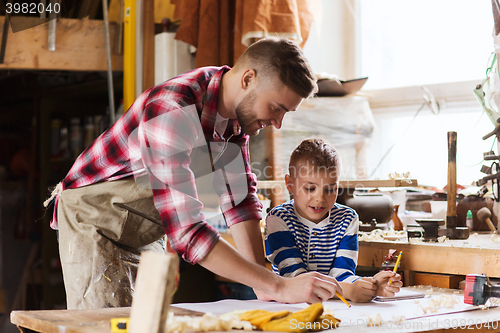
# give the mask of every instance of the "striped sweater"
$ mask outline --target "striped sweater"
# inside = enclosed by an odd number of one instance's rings
[[[359,277],[355,275],[358,253],[358,240],[359,222],[357,213],[349,207],[336,203],[324,220],[316,224],[298,215],[294,208],[293,200],[276,207],[271,210],[266,219],[265,245],[266,255],[268,259],[272,264],[273,271],[282,276],[291,277],[310,271],[315,271],[335,277],[338,281],[353,282]]]

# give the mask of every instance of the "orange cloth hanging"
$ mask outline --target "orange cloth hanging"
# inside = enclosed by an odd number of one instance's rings
[[[181,24],[176,34],[176,38],[197,47],[195,66],[226,65],[232,66],[249,45],[259,38],[270,36],[278,36],[293,39],[303,47],[308,37],[313,20],[313,16],[310,10],[310,3],[315,0],[210,0],[170,0],[176,7],[175,18],[181,20]]]

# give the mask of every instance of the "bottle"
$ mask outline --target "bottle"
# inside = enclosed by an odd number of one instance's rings
[[[83,132],[80,119],[75,117],[76,118],[71,118],[70,137],[70,145],[72,153],[72,158],[74,159],[79,156],[83,149]]]
[[[468,227],[469,231],[472,231],[473,225],[473,216],[471,210],[469,210],[467,211],[466,220],[466,226]]]

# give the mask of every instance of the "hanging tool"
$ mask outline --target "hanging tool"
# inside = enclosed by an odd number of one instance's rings
[[[123,24],[124,4],[124,0],[119,0],[120,4],[119,19],[118,25],[119,29],[118,33],[116,37],[117,42],[115,43],[116,47],[115,53],[117,54],[121,54],[122,53],[122,49],[123,29]]]
[[[491,211],[486,207],[482,207],[482,208],[478,210],[477,215],[478,219],[482,222],[486,222],[488,226],[493,233],[497,233],[497,231],[495,227],[490,218],[491,218]]]
[[[108,5],[107,0],[102,0],[103,12],[104,23],[106,44],[107,64],[107,71],[108,93],[109,102],[110,118],[110,125],[114,124],[115,120],[115,113],[114,96],[113,79],[112,72],[111,51],[109,29],[108,9]]]
[[[6,13],[5,18],[3,30],[1,46],[0,51],[0,63],[4,63],[5,53],[8,34],[10,19],[10,15]]]
[[[466,227],[457,227],[457,206],[456,199],[457,193],[456,170],[457,137],[457,132],[451,131],[447,133],[448,137],[448,172],[447,195],[447,204],[446,229],[442,229],[438,230],[438,235],[447,237],[450,239],[467,239],[469,236],[469,229]]]
[[[500,285],[492,285],[489,281],[486,275],[482,274],[468,274],[466,277],[464,296],[464,303],[474,305],[484,305],[489,298],[493,297],[500,298]]]
[[[51,10],[49,16],[48,35],[48,39],[47,50],[50,51],[55,51],[56,49],[56,32],[57,14],[55,10]],[[54,6],[57,2],[57,0],[49,1],[51,5],[52,3],[52,8],[54,8]]]

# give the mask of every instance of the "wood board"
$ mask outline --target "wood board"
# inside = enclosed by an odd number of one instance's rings
[[[125,307],[123,308],[112,308],[92,310],[53,310],[31,311],[12,311],[10,318],[13,324],[39,332],[50,333],[58,333],[62,332],[69,333],[110,333],[110,318],[126,318],[130,317],[131,307]],[[203,314],[195,311],[177,308],[171,305],[170,310],[177,315],[182,315],[199,316]]]
[[[358,266],[380,267],[390,249],[395,249],[404,253],[403,259],[400,266],[401,270],[417,271],[435,273],[466,275],[475,273],[478,274],[486,274],[491,277],[500,277],[500,258],[499,254],[500,246],[500,242],[493,241],[490,234],[474,234],[466,240],[448,240],[442,243],[412,243],[397,241],[359,241]]]
[[[0,69],[60,70],[79,71],[107,71],[106,44],[103,20],[75,19],[58,19],[56,26],[56,51],[47,51],[47,45],[48,23],[39,25],[29,29],[13,33],[9,25],[9,31],[4,64],[0,64]],[[112,54],[112,61],[113,71],[123,71],[123,55]],[[110,40],[114,41],[118,28],[116,24],[110,24]],[[5,17],[0,15],[0,35],[3,31]],[[26,16],[26,21],[33,20],[33,25],[40,19]]]

